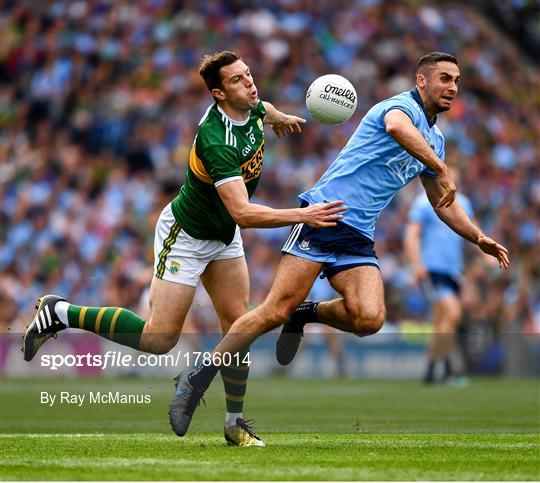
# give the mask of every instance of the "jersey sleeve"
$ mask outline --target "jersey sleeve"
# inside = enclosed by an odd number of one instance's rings
[[[422,196],[418,196],[415,200],[412,205],[408,215],[409,222],[424,224],[426,219],[427,212],[425,211],[428,209],[432,209],[428,202],[426,204],[426,199]]]
[[[401,111],[405,113],[411,120],[414,125],[418,128],[421,120],[421,113],[417,110],[413,104],[412,105],[413,100],[409,101],[408,99],[401,96],[395,96],[397,97],[390,98],[386,100],[381,103],[382,112],[381,119],[384,125],[384,118],[387,113],[392,110],[396,109]]]
[[[211,178],[214,184],[229,178],[241,178],[238,155],[236,149],[231,146],[225,145],[210,145],[202,154],[202,162],[206,171]]]

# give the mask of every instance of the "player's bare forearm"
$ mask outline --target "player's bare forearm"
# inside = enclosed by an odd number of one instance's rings
[[[277,109],[270,103],[262,101],[266,111],[266,115],[264,119],[264,123],[271,124],[272,128],[278,137],[284,137],[293,132],[300,133],[301,131],[301,124],[306,123],[306,120],[300,117],[283,113]]]
[[[478,226],[473,222],[459,203],[457,200],[450,207],[440,208],[434,208],[439,218],[445,223],[455,232],[472,243],[477,244],[480,238],[485,236]]]
[[[266,110],[266,115],[264,119],[264,123],[271,124],[277,122],[283,121],[285,118],[285,114],[277,109],[274,105],[266,101],[262,101],[263,104]]]
[[[326,227],[335,226],[336,222],[343,217],[340,213],[346,210],[342,200],[335,201],[328,203],[320,203],[303,208],[281,209],[275,209],[262,205],[250,203],[243,180],[235,180],[218,186],[217,191],[225,206],[236,223],[242,228],[271,228],[303,223],[317,227]]]
[[[302,223],[315,227],[328,227],[335,226],[337,221],[344,217],[339,213],[347,209],[342,206],[343,201],[336,201],[328,203],[321,203],[304,208],[282,209],[274,209],[261,205],[249,203],[232,215],[238,225],[242,228],[269,228],[285,226]]]
[[[387,132],[394,138],[399,145],[415,158],[434,171],[438,175],[447,175],[447,167],[435,153],[412,122],[410,118],[402,111],[395,109],[388,112],[385,116],[384,120]]]
[[[506,248],[484,234],[472,221],[458,202],[454,202],[451,207],[445,208],[440,208],[436,209],[439,218],[443,221],[459,235],[477,245],[483,252],[498,259],[500,268],[509,268],[510,262],[508,251]]]
[[[465,211],[457,201],[450,206],[440,206],[438,204],[443,188],[439,179],[432,179],[423,177],[422,182],[429,200],[439,218],[458,234],[469,241],[477,245],[483,252],[498,259],[500,268],[508,268],[510,265],[508,250],[503,246],[484,234],[480,229],[470,218]]]
[[[440,219],[444,222],[454,231],[464,238],[476,244],[479,237],[484,235],[481,231],[471,220],[458,202],[456,200],[450,207],[440,207],[440,200],[444,193],[444,189],[439,178],[430,178],[422,175],[421,180],[427,196],[433,208]]]
[[[343,206],[343,201],[339,200],[328,203],[319,203],[305,208],[285,209],[274,209],[261,205],[249,203],[236,212],[233,217],[241,228],[269,228],[285,226],[300,223],[304,223],[310,226],[319,228],[335,226],[337,221],[344,217],[339,213],[348,209]]]
[[[300,208],[286,209],[276,209],[252,203],[249,203],[232,216],[241,228],[269,228],[285,226],[295,224],[301,222],[301,217]]]

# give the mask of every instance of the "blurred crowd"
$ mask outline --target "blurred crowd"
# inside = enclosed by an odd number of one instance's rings
[[[312,185],[330,164],[366,112],[377,101],[412,87],[417,58],[429,51],[440,50],[457,54],[462,74],[461,91],[451,111],[439,117],[439,125],[447,140],[447,158],[458,165],[462,176],[459,189],[471,198],[477,219],[484,230],[509,248],[513,267],[506,273],[485,263],[474,246],[469,249],[464,296],[468,324],[493,327],[496,332],[517,331],[540,332],[540,123],[539,70],[522,52],[520,40],[502,32],[468,2],[376,1],[213,0],[203,1],[140,0],[136,2],[117,0],[0,1],[0,61],[1,249],[0,329],[20,331],[32,316],[35,299],[43,293],[58,293],[77,304],[123,306],[136,310],[152,275],[154,224],[163,206],[175,196],[184,179],[189,150],[200,118],[212,100],[197,72],[202,55],[225,49],[238,51],[251,67],[261,96],[286,112],[302,115],[310,121],[301,135],[278,141],[268,129],[264,170],[255,201],[275,207],[296,207],[296,195]],[[389,322],[429,318],[428,305],[413,281],[403,251],[403,232],[411,202],[421,188],[417,181],[397,196],[379,221],[376,246],[385,280]],[[319,74],[342,73],[356,86],[360,103],[352,120],[335,128],[312,122],[303,104],[306,88]],[[270,287],[288,229],[243,230],[251,279],[252,305],[260,302]],[[201,330],[216,331],[217,323],[203,292],[191,315]],[[515,10],[528,2],[510,2]]]

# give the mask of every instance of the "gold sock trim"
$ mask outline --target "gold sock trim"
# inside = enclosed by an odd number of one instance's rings
[[[244,396],[236,396],[226,393],[226,399],[235,402],[243,402],[244,400]]]
[[[109,336],[110,340],[115,340],[113,339],[114,331],[117,319],[122,309],[121,307],[117,308],[113,316],[111,323],[109,332]]]
[[[82,307],[82,308],[79,315],[79,327],[80,329],[84,329],[84,321],[85,317],[88,307],[84,306],[86,307]]]
[[[97,334],[99,334],[99,330],[102,318],[107,308],[108,307],[104,307],[102,308],[101,308],[96,319],[96,321],[94,331]]]
[[[237,371],[247,371],[250,369],[250,365],[243,365],[239,366],[233,365],[227,366],[227,368],[228,369],[229,369]]]
[[[243,380],[239,380],[235,379],[225,376],[221,375],[223,381],[231,384],[240,386],[242,385],[246,385],[247,383],[247,379]]]

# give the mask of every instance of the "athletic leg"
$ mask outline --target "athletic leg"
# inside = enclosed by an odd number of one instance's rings
[[[217,260],[209,264],[201,279],[212,301],[220,321],[222,333],[226,334],[236,319],[247,313],[249,294],[249,278],[247,265],[244,257],[232,258],[234,259]],[[227,413],[226,418],[226,426],[234,426],[238,417],[243,418],[243,406],[250,366],[246,363],[242,363],[244,355],[249,351],[245,350],[237,361],[228,366],[223,366],[220,371],[225,391]]]
[[[455,335],[462,313],[461,303],[457,295],[449,293],[433,303],[433,333],[428,348],[428,370],[425,379],[426,382],[433,382],[434,374],[434,366],[439,361],[443,361],[445,365],[445,377],[449,377],[453,374],[450,361],[451,355],[454,345]]]
[[[317,307],[317,315],[320,322],[344,331],[352,332],[360,336],[375,334],[383,325],[386,313],[384,299],[384,290],[382,278],[378,268],[368,265],[356,267],[340,272],[331,278],[330,282],[334,289],[343,296],[327,302],[320,302]]]
[[[336,362],[336,372],[339,377],[345,377],[346,373],[345,368],[345,363],[343,349],[343,345],[338,331],[332,328],[328,327],[326,332],[324,334],[325,339],[333,358]]]
[[[249,347],[258,336],[282,324],[307,295],[323,264],[285,254],[280,263],[273,285],[267,298],[260,306],[242,316],[234,322],[229,331],[214,350],[212,360],[227,354],[234,356]],[[169,421],[174,432],[182,437],[187,431],[197,404],[215,376],[220,369],[221,364],[211,364],[207,366],[200,365],[194,371],[181,373],[177,388],[176,394],[169,407]]]
[[[70,327],[91,331],[116,342],[133,348],[150,352],[161,353],[169,351],[176,343],[181,332],[185,317],[192,302],[196,286],[207,262],[198,256],[201,244],[211,243],[194,239],[182,231],[175,219],[170,204],[164,208],[156,225],[154,244],[154,275],[150,290],[150,316],[148,322],[132,311],[119,307],[90,307],[71,304],[57,296],[45,296],[40,299],[35,318],[25,333],[23,349],[25,360],[31,360],[44,342],[58,331]]]
[[[120,344],[148,352],[159,353],[168,352],[176,343],[182,328],[185,316],[193,298],[195,287],[164,281],[154,277],[150,291],[150,317],[148,322],[134,312],[121,307],[93,307],[70,304],[59,296],[47,295],[39,299],[36,316],[25,332],[23,346],[24,360],[30,361],[44,343],[58,331],[70,327],[89,331]]]
[[[363,265],[339,272],[333,276],[330,281],[333,288],[344,297],[320,303],[306,302],[301,305],[283,328],[277,342],[276,351],[276,359],[282,365],[288,365],[294,359],[299,347],[305,324],[311,322],[319,322],[343,331],[352,332],[360,336],[370,335],[378,331],[384,322],[385,316],[384,293],[382,280],[378,268],[370,265]]]
[[[141,337],[140,350],[155,353],[165,353],[172,349],[177,343],[183,328],[184,321],[194,298],[196,287],[168,281],[153,277],[150,292],[150,317]]]
[[[205,271],[201,277],[201,280],[211,299],[219,319],[221,328],[223,333],[227,333],[235,320],[239,318],[247,312],[249,295],[249,278],[247,265],[244,257],[240,257],[230,259],[216,260],[208,264]]]
[[[264,302],[235,321],[227,334],[214,350],[215,355],[228,353],[233,355],[249,347],[252,342],[261,335],[283,324],[294,310],[307,296],[315,279],[319,274],[322,264],[290,255],[285,254],[281,260],[277,273],[270,291]],[[210,374],[213,366],[209,366],[210,370],[205,373]]]
[[[133,312],[119,307],[89,307],[70,304],[67,311],[69,326],[81,328],[94,332],[118,343],[151,353],[166,353],[175,346],[180,335],[185,317],[192,302],[195,291],[195,287],[163,280],[153,277],[150,289],[149,303],[150,307],[150,316],[147,322]]]

